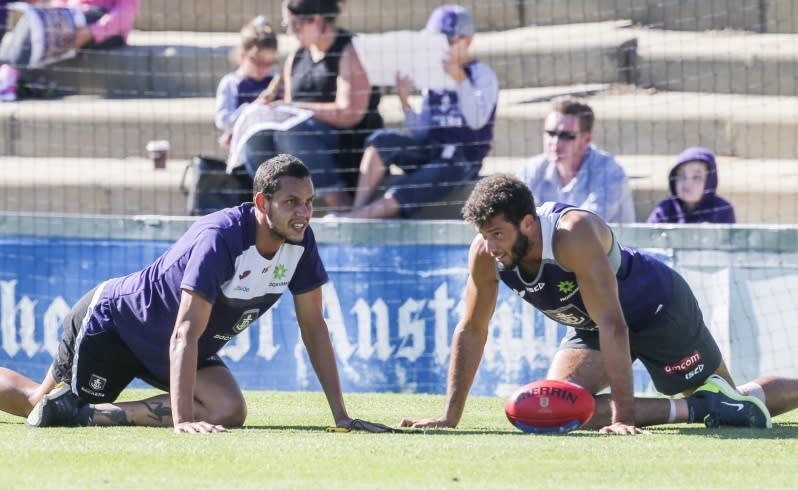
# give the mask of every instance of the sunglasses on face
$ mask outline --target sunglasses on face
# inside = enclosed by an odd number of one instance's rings
[[[561,140],[568,141],[572,141],[576,139],[579,133],[580,132],[574,131],[562,131],[544,130],[545,134],[552,138],[556,137]]]
[[[283,29],[289,32],[298,32],[304,24],[309,23],[313,21],[312,17],[308,18],[302,17],[296,17],[288,21],[282,21],[281,25]]]

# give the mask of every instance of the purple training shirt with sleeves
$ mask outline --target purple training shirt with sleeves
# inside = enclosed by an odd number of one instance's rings
[[[176,243],[148,267],[124,277],[113,279],[105,284],[100,301],[108,304],[107,308],[95,309],[105,311],[112,321],[92,322],[95,328],[114,329],[135,355],[158,380],[169,383],[169,346],[183,289],[195,292],[213,303],[208,325],[198,342],[198,360],[205,359],[217,353],[227,342],[250,326],[256,319],[273,306],[286,290],[296,295],[318,288],[328,281],[328,276],[319,255],[313,232],[308,228],[299,244],[284,243],[271,259],[262,258],[255,246],[256,224],[252,203],[246,203],[234,208],[228,208],[198,219]]]

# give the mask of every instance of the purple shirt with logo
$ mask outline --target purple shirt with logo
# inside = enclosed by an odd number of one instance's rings
[[[318,288],[328,281],[328,277],[319,255],[313,232],[308,227],[300,244],[284,243],[272,259],[263,258],[255,248],[256,222],[252,203],[245,203],[237,207],[224,209],[198,219],[175,244],[148,267],[124,277],[113,279],[105,283],[95,314],[103,313],[104,321],[89,324],[115,330],[140,361],[158,378],[165,381],[169,379],[169,346],[176,319],[182,289],[193,291],[213,303],[208,325],[198,342],[198,359],[205,359],[215,354],[233,337],[247,328],[276,302],[287,289],[295,295]]]

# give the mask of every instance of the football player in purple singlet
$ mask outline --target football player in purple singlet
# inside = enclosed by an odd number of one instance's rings
[[[549,368],[547,378],[574,382],[596,395],[596,411],[585,427],[600,429],[602,433],[635,434],[644,432],[640,427],[667,423],[702,422],[709,427],[722,426],[771,427],[771,414],[777,415],[798,407],[798,378],[762,377],[736,388],[716,343],[704,323],[701,311],[689,286],[678,273],[656,258],[619,244],[611,228],[595,213],[564,204],[548,202],[537,208],[532,193],[524,183],[508,175],[495,175],[479,181],[463,208],[463,217],[479,231],[469,249],[469,274],[464,295],[464,314],[453,335],[446,402],[442,417],[430,419],[404,419],[400,424],[415,427],[455,427],[459,422],[489,334],[488,326],[496,305],[500,281],[515,291],[521,298],[558,323],[571,326]],[[632,361],[640,358],[658,391],[669,396],[684,394],[684,398],[634,398]],[[611,394],[598,394],[609,386]]]
[[[328,402],[337,427],[381,432],[393,430],[386,426],[350,418],[345,407],[331,341],[322,312],[321,286],[329,280],[309,224],[313,212],[314,188],[309,169],[295,157],[283,153],[260,165],[254,180],[254,202],[222,210],[198,219],[181,238],[153,263],[137,272],[102,283],[79,300],[65,320],[63,338],[53,363],[41,385],[6,368],[0,368],[0,410],[26,417],[29,426],[141,425],[171,427],[178,433],[213,433],[244,424],[247,414],[246,401],[233,375],[217,353],[233,337],[251,325],[287,291],[292,294],[301,336]],[[168,392],[140,401],[115,403],[119,393],[136,377]]]

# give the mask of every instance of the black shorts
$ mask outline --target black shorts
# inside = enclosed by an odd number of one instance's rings
[[[102,403],[115,401],[123,389],[128,386],[133,379],[138,378],[157,388],[168,391],[169,380],[159,379],[150,373],[133,354],[113,329],[104,329],[100,333],[86,334],[86,326],[93,316],[94,322],[105,305],[97,303],[101,285],[83,296],[73,307],[63,322],[63,335],[50,371],[56,381],[64,381],[71,384],[73,391],[83,399],[91,403]],[[226,366],[219,356],[215,355],[202,360],[198,364],[198,369],[211,366]],[[105,315],[109,322],[111,315]]]
[[[695,296],[686,281],[673,270],[673,298],[670,305],[662,309],[654,318],[651,326],[638,332],[629,331],[629,340],[632,359],[639,359],[648,371],[657,390],[666,395],[674,395],[699,386],[721,365],[722,357],[719,348],[703,320],[703,316]],[[577,348],[599,350],[599,335],[597,330],[590,331],[571,328],[560,345],[560,349]]]

